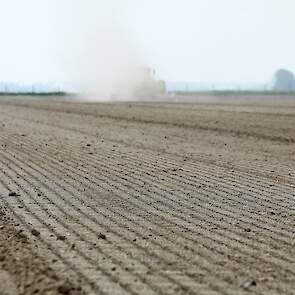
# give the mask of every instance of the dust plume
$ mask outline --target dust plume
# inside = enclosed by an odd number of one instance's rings
[[[131,99],[135,89],[143,78],[140,70],[144,63],[144,59],[131,34],[126,23],[126,3],[123,1],[118,4],[117,1],[102,1],[94,2],[88,1],[88,5],[82,3],[74,8],[71,23],[74,33],[68,41],[69,45],[67,59],[67,67],[77,90],[81,93],[81,97],[88,100],[104,100],[113,98],[126,100]]]

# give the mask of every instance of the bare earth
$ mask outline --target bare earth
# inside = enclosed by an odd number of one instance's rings
[[[42,100],[15,99],[2,97],[0,101],[0,294],[220,294],[295,294],[295,99],[277,102],[267,99],[234,101],[187,104],[149,103],[85,104]]]

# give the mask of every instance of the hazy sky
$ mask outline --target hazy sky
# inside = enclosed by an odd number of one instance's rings
[[[95,53],[104,52],[95,62],[95,67],[106,68],[106,51],[111,52],[110,56],[115,64],[120,58],[129,59],[136,54],[136,59],[154,67],[161,78],[171,81],[230,82],[264,82],[270,79],[273,72],[278,68],[285,67],[295,71],[295,0],[289,0],[100,0],[0,0],[0,34],[1,38],[0,55],[0,81],[18,81],[22,82],[71,80],[74,72],[78,72],[83,62],[83,74],[87,69],[87,64],[92,65]],[[119,49],[126,52],[122,55],[118,53]],[[87,59],[87,52],[92,53]],[[116,39],[120,39],[119,46]]]

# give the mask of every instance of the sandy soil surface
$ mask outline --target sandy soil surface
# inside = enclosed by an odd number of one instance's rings
[[[90,104],[6,98],[2,96],[0,105],[0,294],[234,294],[295,294],[295,100],[276,102],[264,99],[255,102],[247,100],[191,104],[145,103]]]

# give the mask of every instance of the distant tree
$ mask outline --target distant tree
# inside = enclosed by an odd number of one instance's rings
[[[290,92],[295,91],[295,79],[294,75],[291,71],[284,69],[280,69],[274,74],[273,85],[273,90],[275,91],[286,92]]]

